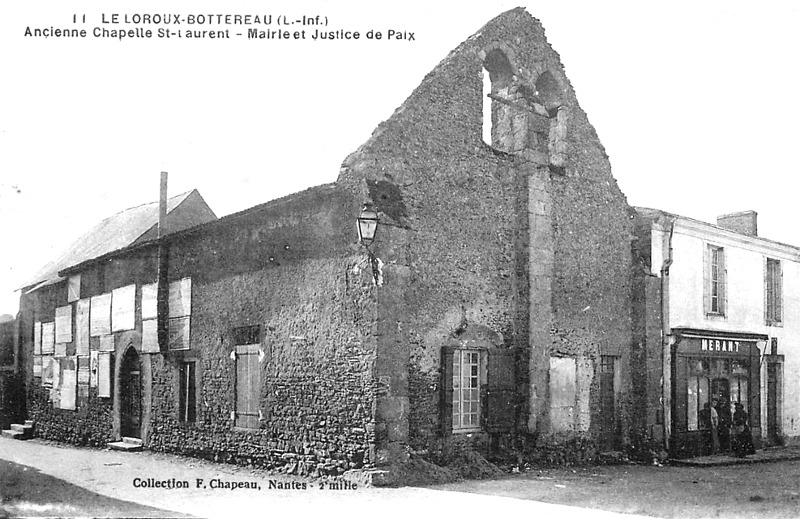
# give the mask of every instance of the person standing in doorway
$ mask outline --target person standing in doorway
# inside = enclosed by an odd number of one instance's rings
[[[741,403],[735,403],[735,411],[733,415],[733,445],[736,456],[740,457],[744,457],[750,454],[754,454],[755,450],[749,425],[749,416]]]
[[[718,432],[719,422],[719,417],[715,408],[717,403],[715,400],[710,405],[707,401],[704,405],[704,409],[703,411],[704,417],[707,417],[707,427],[709,431],[709,454],[715,454],[719,452],[720,445]]]
[[[731,447],[731,411],[729,402],[723,399],[716,401],[714,407],[718,416],[718,428],[719,448],[723,451],[729,451]]]

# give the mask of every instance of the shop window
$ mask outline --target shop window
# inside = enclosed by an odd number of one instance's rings
[[[701,417],[706,404],[710,404],[709,397],[709,381],[707,377],[694,375],[688,378],[687,385],[687,429],[691,431],[700,429],[706,427]]]
[[[196,362],[184,362],[180,364],[179,413],[179,420],[183,422],[196,422]]]
[[[730,380],[730,397],[731,407],[734,407],[738,403],[742,404],[745,411],[749,413],[748,399],[748,380],[743,377],[735,377]]]
[[[780,261],[773,259],[767,259],[766,264],[765,289],[766,309],[766,325],[774,325],[782,322],[782,270]]]
[[[726,289],[725,253],[724,248],[711,245],[706,248],[706,257],[705,274],[706,280],[704,293],[706,302],[705,306],[707,315],[717,315],[721,316],[725,315]]]
[[[260,355],[261,351],[260,338],[260,325],[237,328],[234,331],[236,374],[235,388],[236,394],[236,404],[234,425],[241,428],[254,429],[259,428],[260,408],[259,404],[261,387],[260,366]]]

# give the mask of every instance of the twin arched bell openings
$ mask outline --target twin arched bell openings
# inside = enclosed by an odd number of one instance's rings
[[[483,66],[483,119],[482,136],[485,143],[502,152],[515,153],[530,149],[550,155],[552,159],[557,150],[556,139],[564,134],[564,118],[559,114],[563,101],[563,88],[553,73],[548,70],[542,71],[536,78],[535,82],[523,77],[514,64],[515,60],[513,49],[502,43],[494,43],[480,53]]]

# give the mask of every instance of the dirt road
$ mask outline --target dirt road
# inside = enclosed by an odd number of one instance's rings
[[[0,458],[38,470],[42,474],[85,489],[97,495],[197,517],[292,517],[321,516],[327,518],[378,515],[382,517],[423,517],[442,514],[455,517],[482,515],[494,516],[499,512],[527,517],[592,517],[605,518],[620,517],[616,513],[582,509],[521,499],[484,495],[453,490],[407,487],[398,489],[337,487],[323,481],[283,478],[238,467],[149,452],[133,453],[76,448],[34,440],[24,442],[0,438]],[[3,503],[8,514],[12,506],[26,505],[31,500],[17,487],[14,491],[17,497],[15,502]],[[0,488],[0,496],[9,495],[9,488]],[[85,494],[80,499],[97,499],[91,494]],[[52,516],[60,516],[54,507]]]
[[[800,461],[782,461],[778,462],[731,466],[697,467],[624,465],[540,471],[534,470],[509,479],[489,481],[468,481],[434,487],[438,489],[526,499],[627,513],[669,518],[694,518],[703,517],[800,518]]]

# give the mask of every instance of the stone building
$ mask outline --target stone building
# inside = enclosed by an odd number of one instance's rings
[[[632,373],[631,259],[632,213],[612,176],[609,161],[538,21],[519,8],[498,16],[447,56],[366,143],[345,159],[336,184],[314,188],[216,220],[211,212],[195,207],[183,228],[161,238],[149,227],[121,245],[63,264],[27,289],[21,299],[20,333],[28,391],[28,411],[42,437],[99,445],[126,437],[139,439],[146,448],[276,468],[302,474],[339,474],[346,470],[402,464],[414,456],[445,464],[461,451],[473,451],[490,457],[558,462],[587,460],[601,451],[628,448],[644,435],[631,421],[636,414]],[[373,214],[378,218],[375,238],[359,242],[355,220]]]
[[[403,459],[411,451],[446,457],[455,450],[468,446],[487,452],[511,448],[527,456],[553,462],[592,456],[600,450],[622,449],[636,436],[629,429],[631,322],[631,212],[615,181],[604,149],[576,98],[557,53],[548,44],[540,23],[521,8],[503,13],[451,52],[361,147],[346,159],[336,184],[375,204],[382,221],[372,251],[381,262],[383,285],[377,293],[378,331],[376,366],[378,459]]]
[[[636,408],[644,412],[634,419],[657,444],[667,437],[671,455],[682,457],[708,453],[709,430],[702,417],[705,405],[716,402],[722,450],[732,447],[727,437],[735,405],[740,403],[747,414],[756,444],[776,445],[800,434],[800,410],[796,385],[787,382],[800,376],[800,358],[793,352],[800,339],[800,248],[758,237],[756,212],[750,211],[720,216],[714,225],[657,210],[637,208],[635,247],[638,269],[635,293],[637,354],[633,368],[642,378],[641,405]]]

